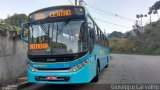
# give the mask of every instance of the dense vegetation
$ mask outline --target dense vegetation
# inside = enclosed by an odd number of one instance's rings
[[[1,20],[0,23],[0,34],[4,36],[7,34],[8,31],[10,35],[14,37],[16,37],[20,35],[20,27],[21,23],[28,21],[27,20],[27,16],[24,14],[15,14],[12,16],[8,16],[5,20]]]
[[[127,36],[128,32],[125,34],[123,34],[127,37],[118,38],[117,37],[115,38],[111,38],[110,41],[110,47],[112,52],[115,53],[124,53],[141,54],[147,54],[160,55],[160,21],[156,21],[158,22],[154,22],[145,26],[145,31],[142,33],[139,32],[138,34],[134,35],[130,34],[128,35]],[[135,32],[138,32],[138,30],[135,30]],[[113,34],[112,32],[111,36]]]

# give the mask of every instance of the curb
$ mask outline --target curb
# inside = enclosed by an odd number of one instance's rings
[[[33,83],[25,82],[23,83],[22,83],[17,86],[17,90],[19,90],[26,87],[33,85]]]

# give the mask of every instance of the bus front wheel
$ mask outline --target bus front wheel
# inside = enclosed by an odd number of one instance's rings
[[[98,82],[99,81],[99,77],[100,69],[98,62],[97,61],[96,71],[96,75],[93,80],[93,82]]]

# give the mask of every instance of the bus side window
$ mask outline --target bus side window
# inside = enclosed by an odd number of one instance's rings
[[[103,33],[101,31],[101,44],[103,47]]]
[[[102,44],[103,42],[102,39],[103,41],[102,36],[103,35],[101,31],[100,32],[100,43],[101,47],[103,44]]]
[[[104,35],[102,33],[102,46],[104,46]]]
[[[98,29],[98,44],[102,45],[101,44],[101,35],[99,27]]]
[[[95,26],[95,35],[96,43],[98,43],[99,34],[98,33],[98,29],[96,25]]]
[[[105,36],[103,34],[103,45],[105,48]]]
[[[101,44],[101,36],[100,29],[98,29],[99,35],[98,42],[100,46]]]
[[[101,31],[102,36],[101,40],[102,38],[102,46],[104,46],[104,36],[102,32]]]
[[[106,47],[109,47],[109,41],[107,37],[105,39],[105,43]]]
[[[107,38],[107,47],[109,47],[109,40]]]
[[[89,33],[90,37],[90,43],[92,47],[95,43],[95,35],[92,29],[91,29]]]
[[[104,47],[106,47],[107,46],[106,41],[106,37],[104,35]]]
[[[88,49],[88,44],[87,35],[88,37],[87,33],[88,33],[86,29],[85,31],[85,23],[82,23],[80,28],[79,41],[78,42],[79,46],[80,46],[82,47],[79,47],[79,51],[84,51]],[[84,46],[82,46],[82,45],[83,45]]]
[[[107,38],[105,36],[105,42],[104,40],[105,43],[105,47],[107,47]]]

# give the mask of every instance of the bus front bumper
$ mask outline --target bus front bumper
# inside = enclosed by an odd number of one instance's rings
[[[75,72],[33,72],[28,68],[27,67],[28,82],[33,83],[37,83],[52,84],[76,84],[89,83],[91,81],[91,77],[89,64],[86,64],[84,67],[79,70]],[[46,80],[46,76],[47,77],[49,76],[58,78],[55,80]]]

